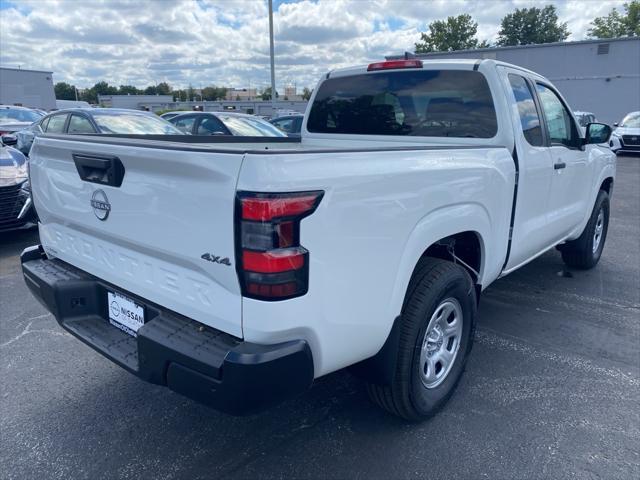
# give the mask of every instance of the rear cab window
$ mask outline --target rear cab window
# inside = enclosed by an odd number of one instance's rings
[[[493,138],[498,130],[496,111],[488,83],[483,74],[477,71],[465,70],[413,70],[409,71],[390,71],[331,78],[322,83],[314,100],[307,123],[307,131],[314,133],[331,133],[365,135],[386,135],[473,138]]]

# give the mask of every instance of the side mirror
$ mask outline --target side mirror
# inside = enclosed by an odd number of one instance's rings
[[[17,143],[17,138],[15,135],[11,134],[5,134],[1,136],[0,136],[3,145],[12,146],[16,145]]]
[[[612,133],[612,128],[608,125],[601,123],[589,123],[586,128],[586,133],[585,144],[594,144],[607,143]]]
[[[618,122],[614,122],[613,124],[616,128],[617,126],[618,128],[619,124]]]

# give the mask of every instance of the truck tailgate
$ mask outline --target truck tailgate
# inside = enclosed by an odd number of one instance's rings
[[[234,208],[236,184],[244,153],[199,152],[92,143],[84,141],[42,137],[37,139],[31,152],[30,173],[35,206],[40,219],[41,242],[47,254],[69,263],[125,290],[205,324],[238,337],[242,336],[241,313],[241,295],[235,267],[234,238]],[[123,166],[123,175],[118,186],[118,161]]]

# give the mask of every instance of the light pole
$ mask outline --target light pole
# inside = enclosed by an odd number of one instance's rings
[[[269,22],[270,44],[270,53],[271,75],[271,92],[272,110],[272,115],[276,116],[276,99],[275,76],[274,53],[274,46],[273,23],[273,9],[272,0],[269,0]]]

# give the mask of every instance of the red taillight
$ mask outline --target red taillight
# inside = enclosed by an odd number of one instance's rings
[[[315,211],[323,195],[322,191],[309,192],[272,194],[247,192],[238,192],[237,225],[237,243],[238,273],[244,296],[265,300],[279,300],[304,295],[308,289],[309,252],[300,245],[300,221]]]
[[[368,65],[367,71],[371,71],[393,69],[421,68],[423,67],[423,62],[420,60],[393,60],[391,61],[386,61],[373,63]]]
[[[264,252],[259,252],[247,250],[243,250],[243,267],[246,271],[262,273],[278,273],[291,270],[297,270],[303,267],[305,262],[305,253],[304,249],[295,249],[292,251],[284,249],[276,249]]]
[[[244,220],[267,221],[271,220],[277,217],[285,217],[296,216],[306,212],[314,208],[317,197],[316,195],[305,195],[277,198],[246,198],[242,200],[242,217]]]

